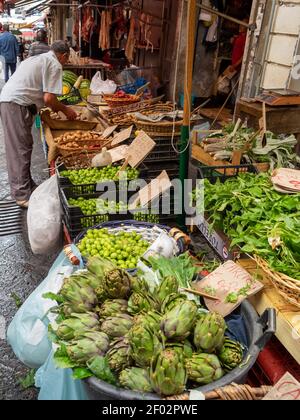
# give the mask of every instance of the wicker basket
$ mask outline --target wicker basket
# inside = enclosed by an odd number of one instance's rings
[[[166,136],[169,137],[173,135],[173,132],[175,136],[180,136],[181,132],[181,128],[183,124],[183,120],[172,122],[157,122],[155,123],[139,120],[135,118],[134,120],[134,124],[135,124],[138,130],[141,130],[145,132],[150,136],[155,137],[162,137]]]
[[[64,156],[68,156],[72,153],[78,154],[83,152],[92,153],[94,152],[97,153],[102,149],[104,143],[107,143],[107,140],[106,140],[99,138],[99,140],[78,140],[74,141],[78,144],[78,148],[71,146],[71,140],[59,142],[57,145],[58,150],[60,155]]]
[[[272,270],[267,262],[260,257],[254,255],[254,258],[258,265],[263,271],[265,273],[266,277],[274,286],[282,297],[291,304],[296,306],[300,309],[300,281],[292,278],[282,273],[276,272]]]
[[[136,95],[128,95],[128,97],[126,98],[118,98],[113,96],[115,95],[104,95],[104,97],[103,98],[108,105],[108,106],[112,108],[116,108],[129,105],[134,104],[141,101],[141,97]]]
[[[92,159],[95,157],[98,152],[90,153],[80,151],[82,152],[73,152],[65,156],[61,156],[61,157],[57,159],[57,164],[64,164],[67,170],[71,170],[86,169],[91,168],[92,163]]]

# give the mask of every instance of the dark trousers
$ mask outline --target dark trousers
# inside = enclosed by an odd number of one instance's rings
[[[5,63],[5,81],[6,83],[9,79],[9,69],[11,73],[11,76],[16,70],[16,63]]]
[[[32,179],[30,170],[31,162],[31,157],[33,146],[33,140],[31,131],[34,119],[28,108],[11,102],[12,103],[1,103],[1,116],[4,135],[6,154],[8,176],[10,185],[12,198],[18,201],[29,200],[32,191],[34,187],[34,183]]]

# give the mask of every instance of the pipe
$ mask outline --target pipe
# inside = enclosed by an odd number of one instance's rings
[[[188,4],[187,25],[187,37],[186,60],[184,92],[184,113],[183,124],[181,132],[180,152],[180,177],[182,188],[182,213],[178,218],[178,223],[181,228],[185,230],[185,181],[188,177],[188,168],[190,147],[189,146],[190,128],[191,106],[192,87],[195,45],[196,29],[196,15],[197,9],[196,0],[189,0]]]
[[[225,14],[209,7],[199,3],[197,3],[197,6],[201,9],[202,9],[212,14],[214,14],[225,19],[247,28],[251,31],[255,31],[256,29],[256,23],[252,23],[248,24],[245,22]],[[189,0],[184,0],[187,1]]]

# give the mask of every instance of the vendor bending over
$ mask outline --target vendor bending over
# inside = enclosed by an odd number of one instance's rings
[[[77,116],[76,112],[58,101],[57,96],[62,94],[62,76],[63,66],[68,62],[70,51],[69,46],[63,41],[57,41],[52,44],[50,52],[29,58],[22,62],[16,71],[3,88],[0,98],[0,108],[4,134],[8,174],[12,197],[20,207],[27,208],[30,196],[36,186],[32,179],[30,170],[33,145],[32,128],[33,122],[38,110],[45,106],[49,107],[55,112],[62,111],[69,120],[75,120]]]

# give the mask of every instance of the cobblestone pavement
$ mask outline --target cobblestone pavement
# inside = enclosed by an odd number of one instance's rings
[[[26,212],[25,209],[22,218],[23,230],[21,234],[3,237],[0,237],[0,400],[4,399],[8,400],[19,399],[36,399],[37,393],[36,389],[32,388],[25,390],[19,385],[19,379],[25,377],[30,370],[17,360],[5,339],[5,332],[10,322],[17,311],[17,307],[12,294],[18,296],[23,302],[46,276],[53,262],[55,255],[42,257],[33,255],[28,241],[26,221]],[[32,172],[34,180],[39,184],[47,177],[47,164],[43,154],[41,143],[36,139],[33,153]],[[0,124],[0,200],[10,200],[10,194],[6,170],[6,163],[2,127]]]

